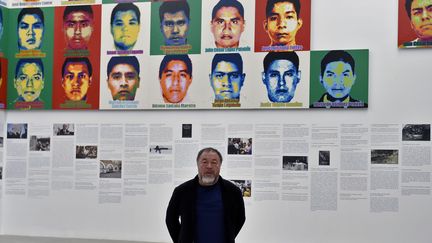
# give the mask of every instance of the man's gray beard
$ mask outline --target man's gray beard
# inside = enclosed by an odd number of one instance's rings
[[[216,180],[217,178],[213,176],[207,176],[203,175],[205,176],[201,176],[201,181],[203,185],[207,185],[208,186],[212,185],[216,183]]]

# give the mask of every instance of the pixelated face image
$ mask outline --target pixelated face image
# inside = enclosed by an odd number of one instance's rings
[[[169,46],[182,45],[186,44],[187,37],[189,29],[189,20],[183,10],[175,13],[164,13],[163,18],[161,25],[161,30],[165,41],[165,45]]]
[[[88,68],[86,64],[82,62],[69,62],[65,67],[64,73],[64,77],[62,79],[62,86],[64,90],[67,99],[73,101],[78,101],[85,100],[89,88],[91,84],[91,77],[89,76],[89,72]]]
[[[113,100],[134,100],[137,89],[139,86],[140,79],[138,74],[134,67],[130,64],[122,63],[123,64],[118,64],[114,66],[109,74],[107,82],[108,82],[108,87],[112,95]]]
[[[290,60],[275,60],[269,65],[268,70],[263,71],[263,81],[266,86],[268,94],[268,97],[271,102],[290,102],[294,96],[297,85],[300,80],[301,74]]]
[[[356,76],[353,72],[350,64],[342,61],[332,62],[328,63],[325,69],[322,77],[320,77],[320,81],[328,94],[334,98],[343,98],[350,94],[351,89],[355,82]]]
[[[192,81],[191,75],[189,75],[189,71],[184,61],[180,60],[172,60],[168,62],[168,63],[164,69],[163,69],[160,81],[160,84],[165,102],[172,103],[178,103],[182,101],[186,95],[189,87]]]
[[[425,40],[432,41],[432,0],[413,0],[411,8],[411,26],[413,30],[414,30],[416,34],[421,40]]]
[[[219,48],[223,48],[238,47],[241,35],[244,30],[244,26],[245,22],[243,18],[235,7],[223,7],[217,11],[215,17],[211,22],[211,31],[214,37],[216,46]]]
[[[264,21],[264,28],[268,35],[270,39],[272,45],[295,45],[295,39],[297,31],[301,28],[302,24],[302,19],[299,19],[294,6],[291,2],[279,2],[274,5],[271,15]]]
[[[69,49],[86,49],[90,41],[93,30],[93,17],[90,13],[83,11],[73,11],[67,15],[64,21],[64,26],[63,28],[67,45]]]
[[[140,23],[135,12],[131,10],[126,11],[119,11],[115,14],[113,22],[111,28],[111,32],[113,36],[114,42],[116,49],[125,50],[131,50],[135,44],[137,40],[140,29]]]
[[[29,50],[40,49],[41,47],[44,30],[44,25],[39,16],[35,14],[25,14],[21,19],[18,24],[18,45],[20,50]]]
[[[216,66],[212,73],[210,75],[210,80],[215,96],[215,100],[232,99],[240,99],[240,91],[244,81],[245,75],[240,72],[236,64],[231,62],[221,61]]]
[[[20,67],[16,77],[14,81],[14,86],[18,94],[24,101],[29,102],[36,101],[39,97],[41,92],[44,87],[44,79],[42,71],[40,67],[35,63],[23,63]]]

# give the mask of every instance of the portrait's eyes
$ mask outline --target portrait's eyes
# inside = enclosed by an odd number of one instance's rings
[[[334,77],[334,73],[328,73],[327,72],[326,77],[333,78]]]
[[[292,14],[287,14],[285,17],[288,19],[293,19],[294,17],[294,15]]]
[[[123,21],[119,20],[114,22],[114,26],[118,27],[122,27],[123,25]]]
[[[412,11],[412,15],[417,15],[415,16],[422,15],[423,11],[422,9],[415,9],[413,10]]]
[[[215,21],[217,25],[223,25],[224,23],[225,22],[221,19],[218,19]]]
[[[129,79],[135,79],[137,75],[133,72],[128,72],[130,73],[126,73],[126,78]]]
[[[184,20],[179,20],[179,22],[178,20],[176,24],[180,26],[182,26],[186,24],[186,21]]]
[[[293,77],[294,76],[294,72],[290,71],[288,72],[286,72],[285,75],[287,77]]]
[[[38,22],[34,24],[33,27],[35,29],[42,29],[43,28],[43,24],[40,22]]]
[[[67,28],[74,28],[75,27],[75,23],[73,22],[67,22],[66,25]]]
[[[269,19],[271,20],[269,21],[277,21],[278,19],[278,17],[274,15],[272,17],[271,15]]]
[[[81,27],[86,28],[84,27],[89,27],[90,25],[89,21],[85,21],[81,23]]]
[[[180,75],[182,78],[187,78],[188,76],[189,75],[185,72],[181,72]]]
[[[276,72],[270,72],[269,75],[270,78],[276,78],[280,75]]]
[[[164,21],[164,25],[167,27],[173,27],[174,26],[174,22],[172,21]]]
[[[426,9],[428,12],[432,12],[432,5],[430,5],[426,7]]]
[[[27,23],[21,22],[20,21],[19,28],[22,29],[27,29],[29,26]]]
[[[83,79],[87,77],[86,73],[79,73],[78,76],[79,79]]]
[[[38,81],[42,79],[42,76],[38,74],[33,76],[33,80]]]
[[[236,72],[232,73],[230,73],[230,78],[234,79],[238,79],[240,76],[240,74]]]
[[[123,76],[119,73],[115,73],[111,75],[112,79],[118,80],[122,78],[120,77]]]
[[[233,21],[232,19],[232,23],[237,25],[238,23],[239,25],[239,20],[238,19],[234,19]]]
[[[220,73],[216,73],[218,74],[215,74],[215,78],[220,79],[224,79],[222,78],[226,75]]]
[[[19,78],[20,81],[24,81],[27,80],[27,75],[20,75]]]
[[[71,78],[72,80],[74,75],[69,73],[70,74],[66,74],[65,77],[65,79],[71,80]]]
[[[136,20],[132,20],[128,22],[130,23],[128,24],[133,25],[138,25],[138,21]]]

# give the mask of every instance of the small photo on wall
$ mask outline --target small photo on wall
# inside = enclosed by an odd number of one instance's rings
[[[332,50],[330,51],[311,51],[310,81],[310,108],[368,108],[368,50]]]
[[[399,0],[398,11],[399,15],[398,24],[398,47],[403,49],[406,48],[432,48],[432,2],[428,0]]]
[[[152,2],[151,7],[151,31],[150,54],[153,55],[180,54],[199,54],[201,49],[201,8],[202,4],[201,0],[171,0],[173,1]]]
[[[291,51],[310,50],[310,36],[311,14],[311,0],[288,0],[284,1],[268,0],[255,0],[255,52],[284,51]]]

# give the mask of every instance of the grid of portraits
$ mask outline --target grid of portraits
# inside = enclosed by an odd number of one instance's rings
[[[366,108],[368,103],[368,50],[310,51],[311,0],[217,0],[121,1],[111,0],[101,1],[11,1],[10,8],[2,7],[0,31],[1,35],[1,75],[0,104],[2,108],[13,109],[284,109],[311,108]]]

